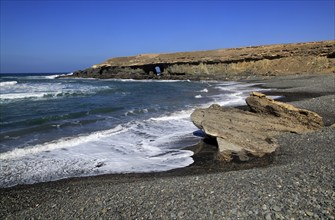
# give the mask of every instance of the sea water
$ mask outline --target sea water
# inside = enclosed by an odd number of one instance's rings
[[[0,187],[7,187],[19,184],[28,184],[72,177],[100,175],[101,174],[139,172],[153,172],[164,171],[187,166],[193,163],[192,152],[182,149],[198,142],[200,138],[192,134],[198,129],[190,121],[190,115],[196,107],[207,107],[214,102],[223,105],[235,105],[244,104],[244,100],[252,88],[250,84],[231,82],[193,82],[189,81],[129,80],[109,80],[66,78],[59,78],[55,75],[31,75],[23,74],[11,75],[0,76]]]

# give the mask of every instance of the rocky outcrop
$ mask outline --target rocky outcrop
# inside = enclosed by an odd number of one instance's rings
[[[258,92],[252,92],[246,100],[247,105],[249,106],[252,112],[264,114],[273,115],[282,119],[290,120],[293,124],[305,126],[309,129],[318,129],[324,126],[322,118],[314,112],[308,110],[302,109],[297,108],[292,105],[281,102],[275,101],[272,99],[267,97],[263,94]]]
[[[102,63],[94,65],[90,68],[83,70],[74,72],[73,77],[119,78],[150,79],[227,79],[246,78],[256,75],[266,76],[286,74],[309,73],[331,73],[335,72],[335,41],[321,41],[317,42],[286,44],[281,44],[261,46],[256,46],[226,49],[203,51],[173,53],[165,54],[143,54],[135,56],[111,58]],[[163,74],[156,74],[159,72]]]
[[[191,116],[192,121],[198,128],[203,130],[207,135],[217,140],[218,148],[217,159],[226,161],[230,161],[235,158],[241,161],[247,161],[255,157],[261,157],[267,154],[274,152],[278,146],[275,137],[281,133],[288,132],[301,133],[319,129],[323,126],[322,118],[315,113],[302,109],[298,109],[291,105],[275,101],[260,93],[253,93],[247,98],[247,102],[252,111],[246,111],[234,108],[222,107],[218,105],[213,105],[206,109],[196,109]]]

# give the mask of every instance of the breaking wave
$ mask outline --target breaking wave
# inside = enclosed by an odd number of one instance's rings
[[[56,180],[65,178],[115,173],[144,172],[151,172],[164,171],[187,166],[193,163],[192,157],[193,153],[182,149],[198,142],[200,137],[193,136],[193,132],[197,129],[190,120],[190,116],[195,107],[207,107],[211,104],[216,103],[223,105],[237,105],[244,104],[244,99],[250,91],[250,85],[239,83],[205,82],[190,83],[186,81],[160,81],[110,80],[56,79],[55,75],[32,79],[25,77],[15,80],[10,79],[0,92],[0,104],[7,109],[7,115],[3,116],[1,137],[5,137],[0,145],[2,149],[0,156],[0,187],[8,187],[16,185]],[[13,106],[17,106],[17,112],[13,110]]]
[[[190,144],[195,144],[199,139],[191,135],[194,129],[186,114],[183,113],[178,116],[165,116],[156,118],[152,118],[142,121],[135,121],[118,125],[111,129],[94,132],[89,134],[72,137],[64,138],[58,140],[6,152],[0,154],[0,160],[2,165],[0,168],[0,187],[7,187],[18,184],[29,184],[37,182],[55,180],[69,177],[93,175],[112,173],[145,172],[151,172],[164,171],[187,166],[193,163],[192,157],[193,152],[179,149],[185,145],[185,138],[189,138]]]
[[[17,83],[17,81],[6,81],[4,82],[0,82],[0,87],[4,87],[16,85]]]
[[[11,81],[9,82],[0,82],[5,85],[0,93],[0,103],[2,102],[15,101],[19,101],[23,99],[29,99],[34,100],[56,98],[74,96],[78,96],[89,95],[94,94],[99,91],[113,89],[108,86],[92,86],[88,85],[84,86],[79,86],[75,84],[71,85],[72,84],[54,83],[42,83],[38,84],[26,83],[19,83],[15,81]]]

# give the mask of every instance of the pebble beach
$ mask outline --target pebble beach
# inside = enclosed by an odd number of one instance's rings
[[[274,154],[249,164],[243,163],[225,164],[216,162],[209,159],[214,150],[204,147],[202,151],[194,156],[195,163],[188,167],[160,173],[128,174],[106,175],[91,177],[75,178],[37,184],[16,186],[9,188],[0,188],[0,219],[267,219],[335,219],[335,187],[334,183],[335,175],[335,74],[309,75],[280,76],[264,79],[256,78],[248,81],[259,84],[264,88],[272,89],[265,93],[269,95],[282,96],[280,100],[315,112],[324,118],[325,127],[318,131],[302,134],[287,133],[276,138],[280,146]]]

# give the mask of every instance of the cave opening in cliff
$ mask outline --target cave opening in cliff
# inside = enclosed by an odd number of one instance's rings
[[[156,66],[155,69],[156,75],[159,75],[157,76],[161,75],[161,68],[158,66]]]

